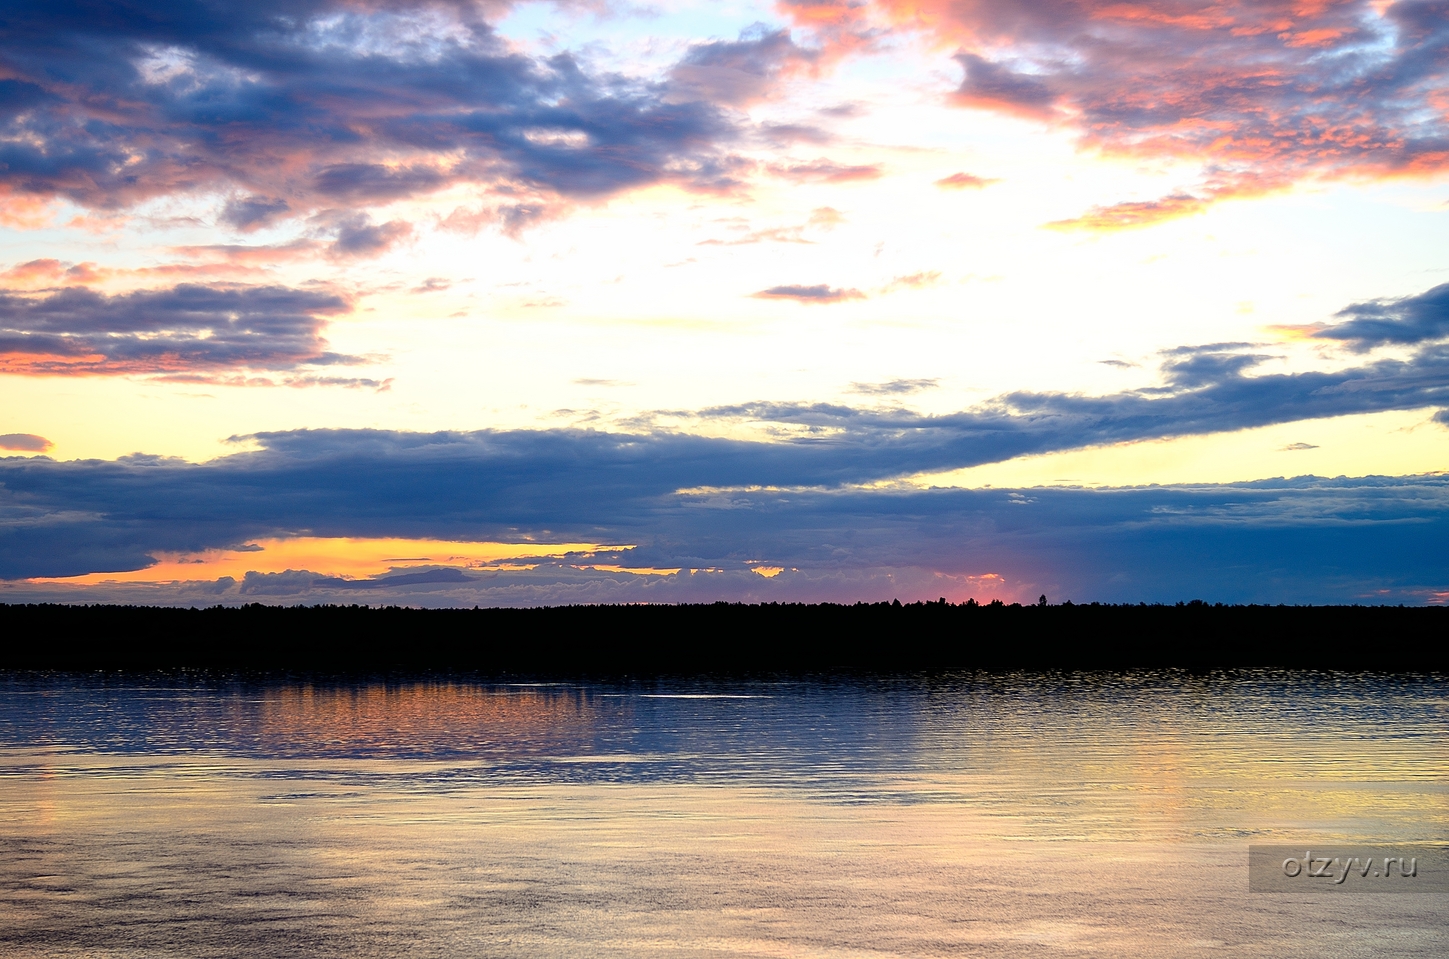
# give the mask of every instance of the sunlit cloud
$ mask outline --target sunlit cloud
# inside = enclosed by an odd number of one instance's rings
[[[62,582],[75,585],[93,585],[103,583],[156,583],[217,580],[227,577],[240,581],[251,575],[305,573],[334,579],[369,580],[418,568],[434,573],[441,567],[475,570],[505,567],[523,568],[542,559],[578,554],[586,558],[605,551],[612,558],[621,548],[587,543],[511,543],[443,541],[432,539],[297,536],[261,538],[231,549],[215,548],[186,552],[158,550],[154,555],[154,562],[139,569],[97,573],[55,580],[40,578],[35,582]]]

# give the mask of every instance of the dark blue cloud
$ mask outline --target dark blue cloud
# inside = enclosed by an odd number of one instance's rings
[[[269,596],[289,596],[316,591],[384,591],[407,587],[469,584],[476,582],[463,571],[455,568],[436,568],[414,572],[389,574],[367,579],[349,580],[331,576],[321,576],[304,571],[292,570],[276,573],[247,572],[239,587],[240,595],[258,598]]]
[[[29,296],[0,289],[0,367],[9,372],[79,374],[112,373],[192,373],[244,368],[272,370],[355,362],[354,358],[328,351],[321,335],[329,317],[347,311],[350,305],[334,294],[275,286],[223,287],[183,284],[171,288],[107,296],[82,287]]]
[[[706,419],[734,419],[784,423],[813,430],[815,436],[802,442],[819,451],[836,450],[844,456],[841,482],[880,478],[891,463],[898,474],[985,464],[1017,456],[1118,442],[1238,430],[1305,419],[1449,405],[1449,344],[1429,344],[1407,360],[1388,360],[1333,372],[1254,375],[1261,356],[1206,348],[1169,352],[1163,367],[1165,385],[1100,396],[1022,391],[1005,394],[975,410],[937,416],[901,410],[864,409],[837,404],[757,403],[710,408],[695,414]],[[850,481],[843,478],[850,469],[861,470]]]
[[[1099,397],[1052,393],[1014,393],[983,409],[942,416],[824,404],[755,404],[706,410],[703,418],[749,418],[803,426],[799,439],[774,443],[747,442],[673,433],[617,434],[570,430],[416,434],[379,431],[304,431],[258,434],[263,449],[197,465],[147,459],[58,463],[42,458],[6,462],[0,473],[8,499],[4,577],[136,568],[155,550],[193,550],[304,530],[323,537],[360,535],[479,539],[558,536],[574,542],[648,538],[696,506],[681,490],[712,488],[732,503],[730,489],[775,488],[782,504],[813,490],[836,490],[896,477],[1102,443],[1230,430],[1316,417],[1449,404],[1449,347],[1425,346],[1412,361],[1386,361],[1332,373],[1249,375],[1251,365],[1234,353],[1175,352],[1168,358],[1166,386]]]
[[[1094,570],[1068,574],[1073,562],[1108,570],[1134,588],[1169,582],[1172,551],[1198,557],[1182,569],[1212,569],[1224,585],[1232,569],[1257,569],[1254,582],[1292,589],[1364,590],[1373,564],[1383,564],[1388,589],[1430,588],[1446,561],[1440,558],[1448,481],[1444,477],[1290,482],[1139,490],[917,491],[860,488],[884,480],[1105,443],[1235,430],[1302,419],[1449,405],[1449,344],[1427,341],[1410,356],[1327,372],[1259,374],[1249,345],[1229,343],[1170,350],[1164,356],[1162,385],[1103,396],[1016,392],[973,410],[942,416],[826,404],[755,403],[704,410],[697,417],[788,423],[793,440],[759,443],[660,431],[623,434],[568,430],[407,433],[371,430],[315,430],[256,434],[259,449],[200,464],[144,457],[62,463],[43,457],[0,461],[0,579],[141,568],[153,553],[234,546],[265,535],[374,536],[477,540],[632,543],[640,549],[613,559],[644,566],[735,569],[753,587],[748,559],[836,571],[925,568],[965,575],[979,562],[1027,580],[1107,588]],[[130,300],[112,298],[112,313],[96,312],[94,294],[55,302],[28,322],[33,336],[141,329],[124,316]],[[205,290],[187,292],[200,315],[216,307]],[[386,588],[453,589],[437,579]],[[1120,569],[1087,558],[1115,554],[1122,555]],[[1415,567],[1433,582],[1407,583]],[[353,589],[325,582],[307,589]]]
[[[1336,314],[1347,320],[1316,332],[1314,336],[1344,342],[1361,351],[1388,344],[1405,345],[1449,338],[1449,282],[1418,295],[1394,299],[1383,299],[1350,305]]]
[[[224,206],[220,218],[226,224],[238,230],[251,230],[265,225],[289,212],[290,206],[284,199],[256,195],[234,198]]]
[[[149,196],[229,184],[254,198],[231,201],[222,220],[243,229],[290,211],[388,200],[431,191],[454,182],[509,183],[567,196],[595,196],[666,180],[715,188],[729,180],[720,147],[736,133],[733,125],[701,91],[591,74],[566,53],[540,61],[511,52],[470,4],[401,0],[381,6],[330,0],[290,3],[225,4],[191,0],[152,4],[74,0],[9,3],[0,19],[0,67],[8,76],[0,90],[0,183],[20,192],[65,196],[94,207],[120,207]]]
[[[1121,489],[750,491],[631,495],[603,484],[583,493],[588,505],[529,526],[544,538],[585,536],[639,547],[609,555],[535,561],[534,569],[399,571],[358,582],[297,570],[156,592],[152,587],[72,593],[69,598],[158,601],[368,601],[452,605],[627,601],[929,598],[1048,593],[1053,599],[1167,600],[1197,597],[1227,601],[1424,601],[1449,591],[1449,557],[1441,548],[1449,529],[1449,477],[1301,479],[1236,484]],[[500,496],[499,487],[516,483],[472,462],[395,461],[381,450],[411,445],[409,439],[374,437],[373,456],[349,458],[350,468],[369,467],[385,478],[360,484],[329,459],[292,464],[284,484],[277,470],[251,474],[237,462],[218,470],[159,461],[118,464],[68,464],[75,508],[111,508],[104,518],[41,513],[37,497],[15,490],[4,507],[6,575],[144,563],[144,546],[174,548],[309,520],[308,532],[355,535],[497,536],[509,530],[493,518],[518,519],[537,504],[521,492]],[[684,570],[673,576],[641,576],[588,568],[597,563]],[[43,597],[46,588],[12,585],[0,592],[8,600]],[[768,581],[749,570],[761,562],[786,568]]]

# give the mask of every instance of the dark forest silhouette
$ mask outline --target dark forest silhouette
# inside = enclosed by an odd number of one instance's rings
[[[134,606],[0,605],[0,669],[122,670],[141,669],[348,673],[407,671],[468,671],[482,675],[619,676],[678,673],[717,674],[896,672],[949,670],[1218,669],[1253,668],[1449,671],[1443,636],[1449,633],[1449,607],[1233,606],[1195,601],[1173,605],[1047,604],[1044,596],[1037,604],[918,602],[914,603],[619,605],[483,609],[429,609],[353,606],[249,606],[196,609]]]

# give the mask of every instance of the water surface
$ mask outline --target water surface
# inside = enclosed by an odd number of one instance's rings
[[[341,684],[21,675],[0,677],[0,953],[9,956],[690,956],[1341,956],[1449,954],[1442,896],[1273,896],[1247,893],[1247,843],[1442,843],[1449,833],[1449,695],[1435,678],[1253,674],[1202,677],[1161,673],[1072,677],[966,675],[847,681],[526,686],[440,680]]]

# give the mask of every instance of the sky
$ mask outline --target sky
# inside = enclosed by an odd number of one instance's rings
[[[1449,603],[1449,1],[781,0],[777,3],[448,0],[15,0],[0,10],[0,602],[355,603],[448,606],[710,601],[964,601]]]

